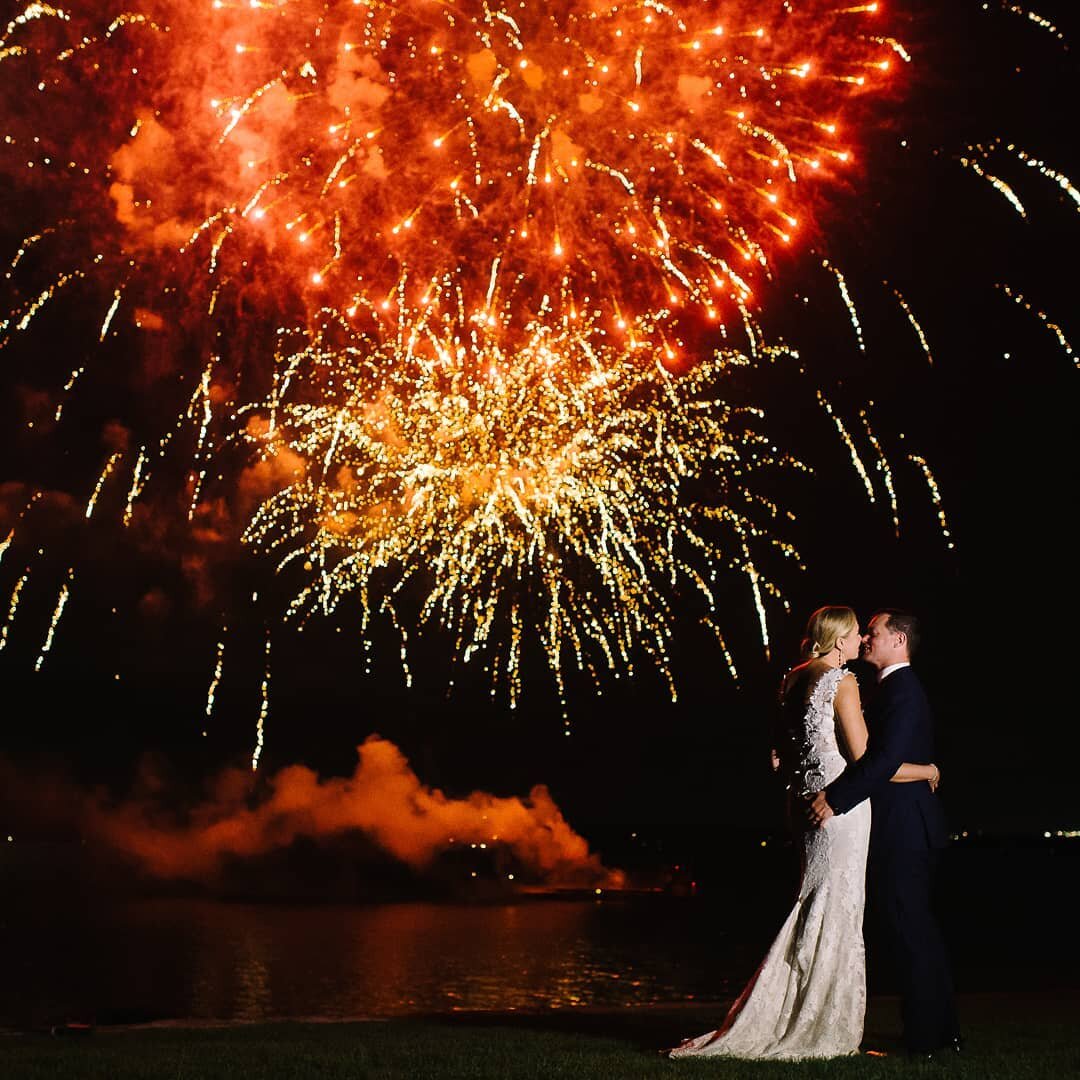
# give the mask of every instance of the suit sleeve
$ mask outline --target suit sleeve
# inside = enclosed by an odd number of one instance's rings
[[[910,737],[911,722],[904,701],[905,694],[893,698],[876,721],[874,736],[862,758],[848,766],[840,776],[825,788],[827,802],[836,814],[845,813],[867,798],[881,785],[888,782],[906,758]]]

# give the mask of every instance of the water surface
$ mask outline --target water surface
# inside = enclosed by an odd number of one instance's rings
[[[745,865],[697,896],[605,894],[602,898],[519,898],[493,903],[242,903],[187,897],[134,898],[81,882],[26,874],[0,877],[0,1028],[38,1027],[71,1020],[124,1023],[169,1019],[256,1021],[315,1016],[338,1019],[479,1010],[536,1010],[721,1001],[735,994],[756,966],[790,903],[790,877]],[[950,853],[940,907],[961,990],[1036,990],[1080,985],[1080,964],[1072,905],[1078,851],[984,848]],[[871,990],[889,990],[887,967],[870,952]]]

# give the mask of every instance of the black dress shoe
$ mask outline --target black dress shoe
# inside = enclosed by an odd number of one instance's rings
[[[965,1044],[962,1036],[957,1032],[935,1047],[921,1047],[907,1046],[907,1056],[914,1059],[927,1060],[944,1059],[963,1053]]]
[[[951,1037],[945,1042],[935,1049],[910,1049],[908,1056],[915,1059],[927,1061],[943,1061],[963,1053],[964,1043],[963,1037],[958,1034]]]

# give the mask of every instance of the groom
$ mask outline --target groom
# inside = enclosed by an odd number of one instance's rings
[[[944,819],[935,795],[926,782],[890,783],[890,779],[903,761],[925,763],[933,760],[932,715],[922,684],[909,663],[919,640],[916,617],[891,609],[874,614],[862,643],[862,658],[877,669],[879,686],[866,711],[869,740],[866,754],[816,796],[807,811],[812,823],[818,826],[834,814],[844,814],[869,796],[872,808],[869,866],[870,892],[882,913],[901,981],[904,1040],[910,1053],[931,1057],[941,1049],[961,1049],[951,974],[941,934],[931,910],[931,887],[937,856],[947,841]]]

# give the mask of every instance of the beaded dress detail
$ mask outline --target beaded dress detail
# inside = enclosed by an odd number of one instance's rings
[[[787,1060],[834,1057],[856,1053],[862,1038],[866,999],[863,930],[865,875],[870,825],[870,804],[868,799],[844,815],[834,815],[819,829],[809,829],[801,835],[803,871],[797,901],[761,965],[731,1009],[721,1028],[684,1042],[669,1053],[674,1058],[705,1056]],[[792,732],[795,757],[790,772],[794,793],[816,793],[841,774],[847,764],[838,746],[834,702],[838,686],[848,672],[841,668],[825,671],[812,687],[801,719]]]

